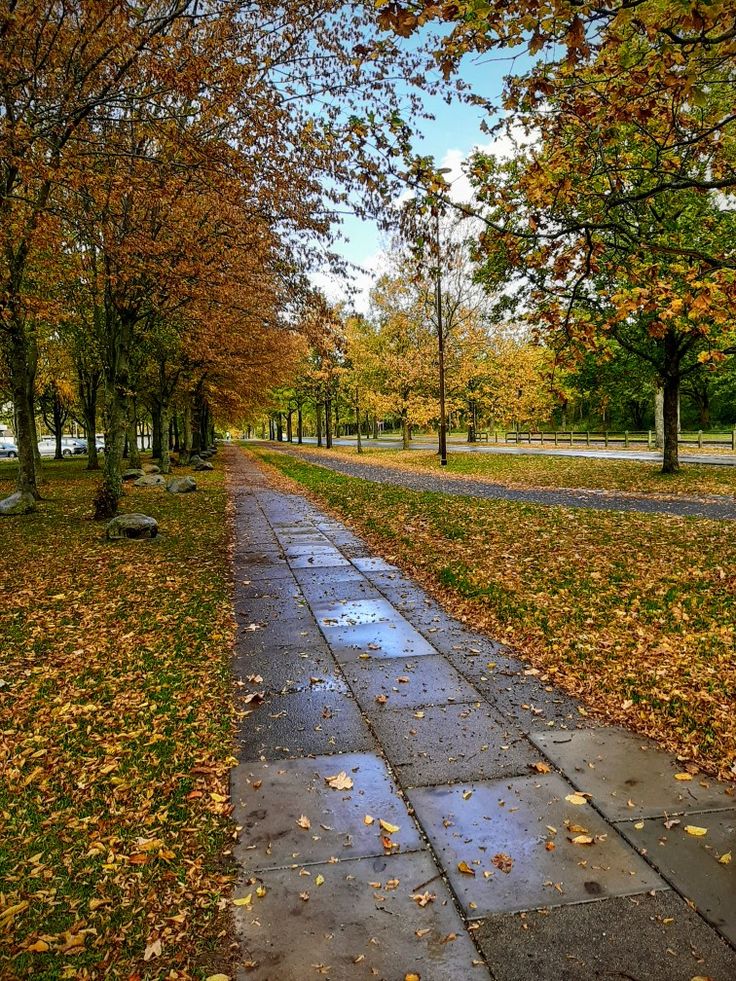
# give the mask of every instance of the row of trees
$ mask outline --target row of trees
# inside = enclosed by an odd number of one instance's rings
[[[401,54],[390,39],[378,43],[374,13],[369,7],[346,8],[338,3],[247,3],[240,0],[144,0],[140,3],[50,0],[5,4],[0,16],[0,398],[12,402],[19,455],[19,507],[31,510],[40,496],[41,472],[37,451],[36,413],[40,399],[55,427],[69,408],[82,418],[91,448],[100,421],[105,431],[104,478],[95,502],[98,516],[114,514],[121,492],[121,456],[143,414],[151,419],[166,470],[169,422],[174,412],[185,454],[211,438],[212,419],[239,419],[283,379],[301,350],[305,310],[310,304],[307,270],[329,259],[334,216],[347,205],[364,210],[389,178],[381,162],[404,152],[409,132],[398,110],[412,96],[396,81],[405,74],[415,86],[424,86],[417,51]]]

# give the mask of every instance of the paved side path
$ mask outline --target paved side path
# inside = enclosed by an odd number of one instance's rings
[[[551,506],[574,507],[627,512],[658,513],[676,516],[697,517],[736,520],[736,500],[724,496],[723,501],[703,501],[693,498],[660,498],[618,494],[610,492],[590,490],[524,489],[506,487],[494,482],[403,470],[356,460],[328,458],[317,452],[288,450],[285,446],[274,445],[270,448],[291,453],[299,458],[339,473],[381,483],[402,486],[412,490],[436,492],[453,495],[522,502]]]
[[[734,838],[736,808],[732,787],[700,779],[677,781],[674,761],[649,744],[620,731],[590,726],[572,702],[493,643],[456,623],[395,568],[369,553],[361,540],[302,498],[273,491],[245,455],[232,449],[229,454],[237,514],[234,556],[238,633],[235,673],[241,700],[238,765],[233,771],[232,796],[240,832],[234,852],[242,868],[234,909],[242,952],[241,977],[275,981],[306,981],[311,978],[446,981],[492,977],[501,981],[581,981],[593,978],[687,981],[697,976],[727,981],[736,977],[736,933],[736,865],[718,862]],[[700,838],[685,832],[687,825],[707,828]]]

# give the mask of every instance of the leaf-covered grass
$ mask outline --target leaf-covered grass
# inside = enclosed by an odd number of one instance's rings
[[[222,467],[196,476],[200,490],[192,495],[171,495],[157,488],[127,490],[120,510],[147,512],[159,521],[160,537],[153,541],[106,542],[103,525],[89,520],[96,478],[78,461],[46,464],[45,500],[35,515],[0,519],[0,580],[3,584],[0,748],[0,977],[67,978],[192,978],[212,974],[211,965],[222,962],[220,932],[224,927],[220,901],[230,880],[221,858],[228,831],[227,779],[232,741],[230,661],[232,630],[228,550],[227,500]],[[0,493],[11,490],[11,467],[0,466]]]
[[[364,442],[365,451],[359,459],[353,447],[339,447],[330,452],[376,464],[402,469],[423,470],[463,478],[478,478],[512,487],[583,488],[667,496],[736,495],[736,467],[684,464],[677,475],[662,475],[660,466],[650,463],[624,460],[542,455],[512,455],[508,454],[453,452],[449,450],[447,467],[441,468],[437,454],[433,451],[413,450],[408,452],[376,448],[368,441]],[[315,451],[314,446],[303,449]]]
[[[412,491],[345,476],[285,454],[258,450],[257,456],[354,527],[380,552],[422,582],[455,614],[495,638],[511,644],[565,690],[577,696],[602,716],[653,736],[672,749],[699,762],[705,769],[732,776],[736,773],[736,658],[734,654],[736,595],[736,522],[550,507]]]

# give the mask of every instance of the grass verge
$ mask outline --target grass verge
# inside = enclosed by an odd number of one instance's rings
[[[436,595],[451,612],[497,639],[511,644],[560,687],[576,696],[600,716],[646,734],[713,773],[736,776],[736,658],[734,654],[736,524],[732,522],[542,506],[413,491],[341,475],[289,455],[257,449],[254,454],[284,478],[351,525],[383,555],[394,561]]]
[[[736,495],[736,467],[684,464],[677,475],[662,475],[659,465],[628,460],[536,455],[511,455],[487,453],[448,452],[448,466],[441,469],[437,453],[427,450],[397,451],[373,446],[369,441],[364,441],[364,453],[359,458],[354,447],[339,447],[329,451],[306,445],[301,450],[333,455],[343,458],[347,456],[354,460],[399,469],[437,473],[462,479],[481,479],[511,487],[528,488],[583,488],[667,497],[729,495]],[[299,446],[289,446],[289,450],[299,450]]]
[[[45,500],[35,515],[1,519],[0,580],[3,584],[0,752],[3,776],[0,785],[0,977],[141,979],[205,977],[224,962],[222,932],[228,930],[224,896],[230,877],[221,857],[229,834],[228,777],[232,739],[230,660],[232,629],[228,507],[223,468],[197,475],[198,493],[176,496],[155,488],[127,490],[120,511],[142,511],[158,519],[161,533],[155,541],[105,542],[103,525],[88,520],[97,476],[84,471],[84,460],[46,464]],[[2,467],[0,491],[10,491],[10,470]]]

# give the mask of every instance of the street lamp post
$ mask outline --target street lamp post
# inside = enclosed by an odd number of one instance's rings
[[[436,269],[435,288],[435,306],[438,340],[439,399],[439,409],[440,413],[439,426],[439,453],[441,466],[447,466],[447,439],[445,393],[444,333],[442,310],[441,265],[441,250],[439,209],[435,206],[434,210],[435,224]]]

